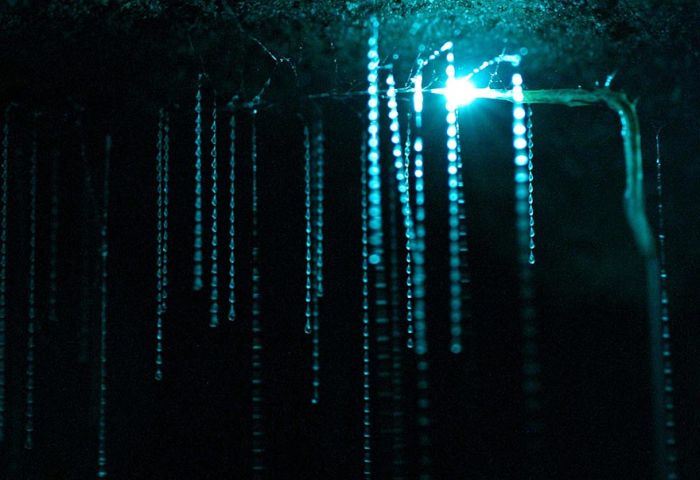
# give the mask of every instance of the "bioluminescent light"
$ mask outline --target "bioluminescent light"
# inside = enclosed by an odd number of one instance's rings
[[[99,348],[99,391],[98,426],[98,456],[97,461],[98,465],[97,478],[107,478],[106,461],[106,423],[107,389],[106,379],[107,375],[107,291],[108,272],[107,268],[108,254],[108,242],[107,238],[108,228],[109,192],[109,173],[111,149],[111,137],[107,135],[105,141],[105,154],[102,213],[100,233],[101,244],[100,249],[100,325]]]
[[[48,319],[53,322],[58,322],[57,308],[58,296],[58,273],[57,269],[58,257],[58,244],[59,210],[58,175],[59,163],[59,156],[58,152],[52,152],[50,187],[50,209],[49,232],[49,284],[48,307]]]
[[[462,351],[461,337],[462,333],[461,318],[461,281],[459,233],[460,232],[459,205],[460,192],[458,188],[459,178],[458,164],[457,117],[457,101],[447,93],[446,97],[447,121],[447,157],[449,216],[449,238],[450,322],[451,341],[450,346],[451,352],[456,354]],[[450,51],[446,54],[447,62],[446,72],[447,78],[448,92],[450,83],[455,81],[454,53]]]
[[[372,472],[371,431],[371,411],[370,366],[371,362],[370,351],[370,334],[369,299],[369,273],[368,226],[368,204],[367,139],[368,135],[365,131],[361,148],[361,202],[362,232],[361,238],[362,246],[362,331],[363,369],[362,373],[363,383],[363,478],[367,480],[371,479]]]
[[[467,77],[456,78],[452,72],[452,75],[447,77],[446,85],[442,92],[445,96],[448,104],[454,108],[467,105],[474,101],[477,97],[477,90]],[[450,51],[447,56],[452,59]],[[453,67],[452,71],[454,71],[454,65],[452,64]]]
[[[26,392],[25,415],[25,435],[24,448],[29,450],[33,449],[34,411],[35,347],[36,313],[36,255],[37,233],[36,225],[37,213],[37,136],[36,127],[34,127],[31,149],[30,168],[29,222],[29,242],[28,307],[26,367]]]
[[[534,239],[535,235],[535,231],[534,227],[535,223],[534,218],[534,187],[533,160],[534,156],[533,151],[534,144],[533,137],[532,106],[528,105],[527,112],[527,137],[528,143],[527,147],[528,161],[528,196],[529,232],[530,239],[529,244],[529,264],[535,264],[535,254],[534,256],[535,243]]]
[[[659,252],[659,279],[661,306],[661,347],[663,360],[664,422],[664,430],[663,435],[666,453],[665,458],[668,478],[678,478],[677,469],[677,460],[674,405],[673,366],[671,356],[670,317],[669,310],[668,278],[666,260],[666,239],[664,218],[663,195],[662,162],[660,152],[660,132],[656,133],[656,180],[657,202],[657,236]]]
[[[260,294],[259,248],[258,213],[257,158],[257,130],[256,121],[257,110],[252,111],[252,142],[251,153],[252,181],[252,227],[251,231],[252,241],[252,253],[251,257],[252,269],[252,303],[251,314],[252,340],[251,363],[252,368],[251,383],[252,418],[252,463],[253,479],[258,480],[262,478],[265,469],[264,460],[264,454],[265,450],[262,406],[263,401],[262,386],[263,381],[262,374],[262,326],[260,316],[261,301]]]
[[[10,122],[9,115],[11,106],[7,106],[4,112],[3,125],[2,154],[0,168],[0,442],[4,441],[5,436],[6,386],[6,334],[7,312],[7,262],[8,258],[7,251],[8,225],[8,200],[9,148]]]
[[[217,105],[215,99],[212,111],[211,138],[211,223],[211,238],[210,301],[210,327],[217,327],[219,323],[218,315],[219,311],[218,298],[219,298],[218,285],[218,205],[217,194],[218,190],[217,185],[218,178],[217,167]]]
[[[537,460],[539,444],[538,438],[542,428],[538,418],[540,411],[539,392],[541,387],[538,348],[538,335],[533,298],[534,294],[533,273],[529,263],[530,245],[530,231],[528,193],[529,174],[528,167],[529,161],[525,122],[526,112],[524,106],[523,79],[519,73],[515,73],[512,78],[513,122],[513,137],[515,176],[515,200],[517,255],[519,267],[521,315],[524,342],[523,349],[523,388],[525,399],[526,420],[529,437],[527,443],[531,467]]]
[[[314,162],[315,167],[314,174],[314,213],[313,217],[314,239],[314,255],[313,268],[314,280],[312,318],[312,394],[311,403],[316,404],[319,400],[320,378],[320,346],[319,341],[320,299],[323,294],[323,214],[324,192],[324,140],[322,119],[318,118],[315,123],[313,140]]]
[[[235,113],[231,113],[229,128],[230,151],[229,152],[230,157],[229,168],[229,283],[228,285],[229,291],[228,304],[229,302],[228,321],[235,321],[235,225],[235,172],[236,148],[235,144],[236,140],[236,126]]]
[[[193,279],[193,287],[196,292],[203,288],[203,241],[202,208],[202,99],[202,80],[203,74],[200,73],[198,77],[197,93],[195,99],[195,189],[194,212],[194,236]]]
[[[305,276],[306,280],[305,285],[305,324],[304,329],[305,333],[310,334],[312,330],[312,298],[313,292],[312,269],[312,238],[311,205],[312,201],[311,192],[311,153],[309,129],[306,125],[304,128],[305,174],[304,180],[305,210]]]

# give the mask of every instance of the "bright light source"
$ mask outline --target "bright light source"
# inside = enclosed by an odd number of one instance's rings
[[[462,106],[471,103],[476,97],[476,89],[467,77],[457,78],[452,77],[447,79],[446,86],[442,93],[444,94],[449,104],[456,106]]]

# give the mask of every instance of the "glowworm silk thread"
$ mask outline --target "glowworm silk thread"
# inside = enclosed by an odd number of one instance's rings
[[[36,127],[34,127],[31,149],[30,166],[29,233],[29,255],[28,316],[27,329],[26,388],[25,421],[25,437],[24,448],[29,450],[33,448],[34,414],[35,346],[36,314],[35,292],[36,284],[36,243],[37,239],[36,222],[37,198],[37,136]]]
[[[202,79],[203,75],[199,73],[198,80],[197,91],[195,101],[195,189],[194,212],[194,231],[193,286],[194,290],[199,292],[203,287],[203,251],[202,198]]]
[[[218,179],[217,166],[217,106],[215,100],[212,111],[211,138],[211,180],[212,184],[211,189],[211,269],[210,288],[210,327],[217,327],[219,323],[218,315],[219,311],[218,298],[219,298],[218,287],[218,207],[217,193],[218,191],[217,184]]]
[[[97,478],[107,478],[106,465],[107,461],[106,450],[106,419],[107,397],[107,314],[108,272],[107,268],[108,254],[108,241],[107,237],[108,231],[109,189],[109,174],[112,143],[111,136],[107,135],[105,141],[105,155],[102,214],[100,233],[101,240],[100,253],[101,260],[100,265],[101,276],[100,287],[100,326],[99,349],[99,385],[98,438],[98,461]]]
[[[236,316],[235,309],[235,208],[235,188],[236,178],[235,174],[236,146],[236,123],[235,114],[232,112],[229,125],[230,131],[230,139],[229,190],[229,282],[228,286],[229,290],[228,304],[229,302],[228,321],[234,321]]]

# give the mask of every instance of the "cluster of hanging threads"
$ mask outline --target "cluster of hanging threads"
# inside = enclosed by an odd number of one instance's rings
[[[264,443],[264,435],[262,405],[262,341],[261,337],[262,331],[260,316],[260,279],[258,254],[259,244],[258,219],[257,161],[257,132],[256,121],[257,110],[252,111],[252,148],[251,152],[252,184],[252,290],[252,383],[251,391],[252,399],[252,434],[253,438],[252,447],[252,457],[253,479],[261,479],[265,469],[263,457],[265,452]]]
[[[457,106],[447,97],[446,107],[447,111],[447,154],[449,217],[449,248],[450,258],[449,262],[450,272],[450,327],[451,337],[450,348],[451,352],[456,354],[462,351],[462,337],[461,314],[462,304],[461,293],[460,242],[460,212],[459,199],[460,195],[458,185],[459,181],[457,127]],[[454,53],[450,49],[446,54],[447,63],[446,72],[448,85],[454,82],[455,78]]]
[[[9,136],[10,128],[9,121],[10,105],[4,111],[2,150],[2,155],[0,167],[0,288],[0,442],[4,441],[5,433],[5,418],[6,360],[5,356],[7,311],[7,249],[8,227],[8,191],[9,157]]]
[[[34,127],[31,149],[30,168],[29,243],[29,250],[28,299],[27,348],[25,424],[25,436],[24,449],[33,449],[34,411],[34,392],[36,309],[35,297],[36,277],[36,244],[37,240],[36,221],[37,199],[37,136],[36,127]]]
[[[101,240],[100,251],[100,278],[100,320],[99,355],[99,394],[98,447],[98,467],[97,474],[98,478],[107,478],[106,463],[106,423],[107,389],[106,378],[107,372],[107,288],[108,274],[107,270],[108,250],[108,242],[107,238],[108,228],[109,186],[109,173],[112,142],[111,136],[107,135],[105,139],[105,155],[102,215],[100,233]]]
[[[229,321],[234,321],[236,316],[235,309],[235,166],[236,148],[235,144],[236,140],[236,126],[235,113],[231,113],[229,128],[230,143],[229,188],[229,281],[228,285],[229,291],[228,301],[229,305],[228,318]]]
[[[200,73],[198,77],[198,83],[195,101],[195,188],[194,211],[194,248],[193,271],[193,287],[196,292],[203,288],[203,246],[202,191],[202,80],[203,74]]]
[[[429,366],[427,355],[428,351],[425,300],[426,291],[425,286],[426,277],[425,270],[425,206],[423,153],[422,124],[423,99],[422,84],[422,74],[418,73],[413,79],[414,87],[413,105],[415,126],[414,151],[415,204],[415,238],[414,247],[412,251],[414,256],[413,271],[414,301],[415,335],[415,350],[418,357],[417,361],[418,413],[419,445],[419,480],[426,480],[430,478],[429,470],[431,462],[429,453],[431,442],[429,434],[430,420],[428,412],[430,407],[428,374]]]
[[[167,309],[168,263],[168,208],[169,202],[168,198],[169,188],[169,114],[160,108],[157,138],[156,172],[157,188],[157,256],[156,283],[157,287],[156,324],[156,346],[155,369],[155,380],[162,381],[163,349],[163,319]]]
[[[51,192],[50,209],[49,254],[49,285],[48,308],[48,319],[53,322],[58,322],[57,308],[58,290],[58,274],[57,270],[58,254],[58,241],[59,215],[58,177],[59,161],[59,155],[56,150],[52,155],[52,163],[50,185]]]
[[[368,233],[368,185],[367,162],[367,133],[364,131],[361,149],[361,202],[362,232],[361,236],[362,248],[362,318],[363,382],[363,479],[370,480],[372,475],[371,428],[371,400],[370,377],[370,343],[369,292],[369,266]]]
[[[534,200],[533,196],[534,188],[533,183],[534,179],[533,170],[533,146],[534,148],[533,135],[532,108],[529,104],[527,107],[527,133],[528,175],[528,195],[529,231],[529,235],[530,239],[529,244],[529,264],[535,264],[535,254],[534,256],[535,243],[534,239],[535,235],[534,224],[535,226],[534,215]]]
[[[218,179],[217,168],[217,106],[215,100],[213,106],[212,113],[211,136],[211,143],[212,147],[211,152],[211,180],[212,184],[211,189],[211,254],[210,303],[210,327],[217,327],[219,323],[218,288],[218,220],[217,183]]]
[[[677,461],[674,407],[673,367],[671,359],[671,347],[668,284],[668,276],[666,266],[666,242],[663,199],[662,163],[660,153],[660,132],[656,133],[656,171],[657,209],[657,231],[659,251],[659,281],[661,301],[662,345],[664,392],[664,438],[666,457],[666,466],[667,480],[676,480],[678,477],[676,465]]]
[[[323,125],[320,115],[314,124],[313,141],[314,162],[315,166],[314,177],[314,209],[313,214],[314,244],[314,260],[313,264],[314,284],[312,318],[312,391],[311,404],[317,404],[319,400],[320,380],[320,348],[319,339],[320,300],[323,295],[323,222],[324,186],[324,142]]]
[[[523,350],[523,369],[524,375],[523,386],[528,437],[527,444],[529,451],[529,469],[536,469],[532,473],[538,469],[539,459],[541,423],[539,417],[540,366],[538,357],[537,330],[533,300],[534,295],[533,272],[529,262],[530,252],[530,225],[528,196],[529,174],[528,165],[530,161],[528,154],[527,128],[525,123],[526,111],[524,107],[523,78],[518,72],[512,75],[513,121],[513,138],[515,174],[515,203],[517,246],[517,257],[519,266],[521,317],[524,341]]]

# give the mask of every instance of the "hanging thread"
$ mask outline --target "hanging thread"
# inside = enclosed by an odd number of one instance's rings
[[[7,262],[8,258],[7,251],[8,225],[8,185],[9,163],[9,136],[10,130],[9,119],[10,105],[4,111],[1,167],[0,174],[0,290],[0,442],[3,442],[5,437],[6,385],[6,334],[7,312]]]
[[[212,171],[211,176],[212,185],[211,190],[211,218],[212,222],[211,227],[211,274],[210,285],[211,289],[210,296],[210,327],[217,327],[219,323],[218,314],[219,310],[218,301],[218,227],[217,200],[217,107],[215,99],[212,112],[211,139],[211,167]]]
[[[310,334],[312,330],[312,297],[313,293],[312,272],[312,236],[311,207],[312,200],[311,193],[311,153],[309,129],[305,125],[304,131],[305,167],[304,193],[305,195],[305,272],[306,279],[305,288],[305,323],[304,330],[306,334]]]
[[[528,195],[529,231],[529,264],[535,264],[535,257],[534,253],[535,245],[534,239],[535,235],[534,224],[535,226],[534,215],[534,200],[533,195],[534,187],[533,183],[534,179],[533,170],[533,146],[534,148],[533,135],[532,108],[528,103],[527,110],[527,143],[528,165]]]
[[[59,155],[58,152],[54,152],[52,156],[52,164],[50,184],[51,193],[50,214],[49,249],[49,287],[48,310],[48,319],[53,322],[58,322],[57,308],[58,288],[58,274],[57,270],[58,254],[59,203],[58,184]]]
[[[27,341],[26,390],[25,421],[25,439],[24,448],[29,450],[33,448],[34,414],[34,388],[35,366],[35,345],[36,311],[35,295],[36,281],[36,244],[37,238],[36,225],[37,195],[37,134],[35,125],[32,136],[30,164],[30,192],[29,219],[30,223],[29,230],[29,244],[28,305]]]
[[[422,74],[418,73],[413,79],[414,87],[413,105],[414,109],[415,134],[414,145],[415,207],[415,241],[413,250],[414,260],[413,281],[414,291],[415,349],[417,356],[417,385],[418,395],[419,464],[418,468],[420,480],[429,480],[431,477],[429,472],[431,464],[430,451],[431,442],[429,432],[430,424],[429,409],[430,405],[429,396],[429,379],[428,375],[429,365],[427,357],[428,350],[425,299],[426,292],[425,287],[426,276],[425,271],[425,206],[424,177],[422,127],[423,96],[422,89]]]
[[[314,240],[314,257],[312,266],[314,279],[312,310],[312,391],[311,404],[317,404],[319,400],[320,380],[320,353],[319,334],[320,300],[323,295],[323,213],[324,191],[324,139],[322,122],[319,117],[314,125],[313,148],[315,164],[314,179],[314,201],[313,218]]]
[[[263,457],[265,450],[262,405],[262,343],[261,339],[262,329],[260,318],[260,278],[258,253],[259,247],[258,214],[257,169],[257,129],[255,120],[257,111],[253,109],[252,116],[252,149],[251,153],[252,175],[252,280],[252,385],[251,389],[252,399],[252,422],[253,428],[252,432],[253,438],[252,447],[253,469],[253,479],[261,479],[265,469]]]
[[[109,172],[112,141],[111,136],[107,135],[105,139],[105,154],[103,196],[100,254],[101,260],[100,268],[101,272],[100,293],[100,311],[99,374],[99,409],[98,432],[98,463],[97,478],[107,478],[106,461],[106,423],[107,389],[106,379],[107,375],[107,289],[108,273],[107,269],[108,251],[108,242],[107,238],[108,228],[109,188]]]
[[[368,185],[367,162],[367,132],[364,132],[361,147],[361,202],[362,232],[361,238],[362,246],[362,299],[363,375],[363,479],[368,480],[372,478],[371,425],[371,401],[370,378],[370,343],[369,292],[369,275],[368,271],[369,265],[368,234]]]
[[[203,288],[203,236],[202,213],[202,102],[202,80],[203,74],[199,73],[195,106],[195,189],[194,212],[194,251],[193,274],[193,287],[196,292]]]
[[[462,327],[461,322],[462,318],[460,243],[460,229],[459,182],[457,128],[457,106],[448,95],[446,104],[447,114],[447,154],[449,217],[449,250],[450,258],[449,262],[450,272],[450,328],[451,336],[450,349],[452,353],[459,354],[462,350]],[[454,54],[451,50],[446,55],[447,63],[446,72],[448,85],[454,82],[455,77]]]
[[[540,438],[542,427],[539,417],[540,408],[539,393],[541,389],[538,347],[538,334],[533,299],[534,295],[533,272],[529,262],[530,254],[530,231],[528,191],[529,177],[528,165],[529,161],[525,122],[526,112],[524,107],[523,78],[518,72],[512,75],[513,121],[513,138],[515,174],[515,199],[517,254],[519,267],[521,316],[524,343],[523,348],[523,369],[524,375],[523,386],[528,437],[527,441],[530,473],[534,474],[541,469]]]
[[[230,138],[229,193],[229,286],[229,294],[228,301],[229,305],[228,320],[233,322],[236,316],[235,311],[235,163],[236,151],[235,147],[236,137],[236,124],[235,115],[233,112],[230,118]]]
[[[169,132],[169,119],[168,114],[160,108],[157,141],[156,171],[157,183],[157,268],[156,272],[157,294],[156,319],[156,338],[155,379],[158,381],[162,380],[163,350],[163,318],[167,309],[167,285],[168,281],[167,256],[168,249],[167,245],[168,237],[168,196]]]
[[[661,299],[661,316],[662,330],[661,334],[662,344],[664,395],[663,406],[665,415],[663,436],[665,447],[667,480],[674,480],[678,479],[675,426],[674,403],[673,368],[671,357],[671,347],[668,280],[666,261],[666,241],[663,200],[662,163],[660,152],[660,131],[656,133],[656,171],[657,209],[657,236],[659,247],[659,280]]]
[[[407,348],[412,349],[414,345],[413,304],[413,275],[412,271],[413,257],[412,251],[415,240],[415,231],[411,204],[410,183],[410,171],[412,142],[411,137],[411,123],[412,119],[410,112],[407,114],[406,129],[406,139],[404,149],[404,191],[399,184],[400,192],[405,194],[405,210],[404,219],[409,221],[409,224],[405,224],[406,242],[406,263],[405,272],[406,300]]]

